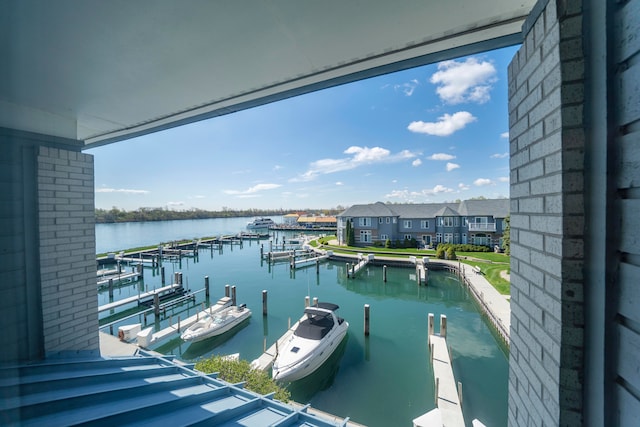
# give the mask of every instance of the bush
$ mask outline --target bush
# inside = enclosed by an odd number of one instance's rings
[[[385,242],[385,248],[390,248],[392,247],[391,240],[389,239],[388,238]]]
[[[436,258],[440,259],[444,259],[445,257],[445,252],[444,245],[438,245],[437,249],[436,250]]]
[[[453,247],[451,245],[446,251],[446,255],[447,259],[452,260],[456,260],[457,258]]]
[[[252,369],[249,362],[245,360],[231,360],[218,355],[215,355],[207,359],[202,360],[196,363],[195,368],[199,371],[205,373],[218,373],[218,378],[233,384],[246,381],[245,388],[252,391],[263,395],[275,392],[274,398],[287,403],[290,399],[290,392],[276,383],[266,372]]]

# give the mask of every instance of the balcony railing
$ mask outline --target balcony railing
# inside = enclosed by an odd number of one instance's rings
[[[495,222],[493,223],[469,223],[468,225],[469,227],[469,231],[473,231],[478,232],[478,231],[487,232],[495,232],[496,230],[496,224]]]

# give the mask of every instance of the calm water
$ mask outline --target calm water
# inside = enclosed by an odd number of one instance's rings
[[[185,286],[193,291],[204,288],[204,276],[210,276],[212,301],[224,295],[224,284],[236,285],[238,303],[245,303],[253,312],[252,318],[233,333],[190,345],[175,339],[155,349],[164,353],[171,353],[186,361],[194,361],[212,354],[240,353],[242,358],[252,360],[262,354],[265,337],[268,347],[302,314],[305,295],[340,304],[340,315],[350,323],[349,333],[342,347],[323,368],[306,379],[289,385],[293,399],[370,426],[410,426],[412,419],[435,407],[433,377],[427,350],[427,314],[432,311],[435,315],[446,314],[448,319],[448,340],[453,356],[454,374],[463,384],[464,411],[468,426],[474,417],[491,426],[507,425],[507,357],[478,311],[471,297],[454,276],[443,272],[430,272],[429,287],[418,287],[412,277],[415,270],[408,268],[388,268],[387,283],[382,282],[382,268],[373,266],[354,279],[345,279],[344,263],[323,263],[318,274],[314,266],[291,273],[287,263],[269,264],[260,260],[260,243],[253,241],[240,246],[225,246],[223,250],[200,249],[198,259],[183,258],[182,262],[163,262],[167,279],[177,271],[183,272]],[[223,234],[234,234],[243,229],[250,218],[102,225],[96,227],[98,253],[183,238]],[[114,298],[118,299],[162,285],[159,274],[145,267],[145,279],[116,289]],[[175,324],[178,315],[183,319],[196,313],[204,300],[204,293],[199,293],[195,302],[169,311],[158,323],[149,315],[148,325],[166,326],[171,315]],[[371,305],[371,334],[367,339],[363,333],[363,304]],[[268,316],[262,316],[262,289],[268,290]],[[99,305],[109,301],[107,292],[100,292]],[[142,317],[122,323],[145,322]],[[262,241],[266,252],[269,242]]]

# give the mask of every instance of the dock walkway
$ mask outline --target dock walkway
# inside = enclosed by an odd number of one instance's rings
[[[265,371],[271,368],[276,357],[277,356],[278,348],[283,346],[286,341],[292,336],[299,322],[296,322],[293,326],[286,331],[279,339],[260,356],[256,359],[251,362],[251,368]]]

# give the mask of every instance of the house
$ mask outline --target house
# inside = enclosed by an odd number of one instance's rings
[[[509,199],[486,199],[484,200],[468,200],[457,203],[405,204],[388,205],[381,202],[364,205],[354,205],[338,215],[337,235],[340,244],[346,244],[346,222],[351,221],[355,235],[355,245],[369,245],[380,242],[416,239],[422,246],[429,246],[436,243],[471,244],[489,246],[500,244],[505,225],[505,219],[509,214]]]

